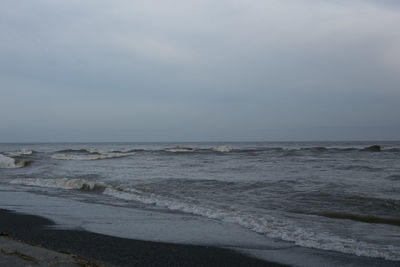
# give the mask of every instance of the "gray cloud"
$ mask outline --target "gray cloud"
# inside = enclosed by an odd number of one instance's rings
[[[2,83],[0,89],[0,141],[122,141],[194,140],[375,139],[398,139],[400,132],[400,104],[400,30],[400,9],[396,1],[287,0],[213,1],[168,1],[2,1],[0,5],[0,76]]]

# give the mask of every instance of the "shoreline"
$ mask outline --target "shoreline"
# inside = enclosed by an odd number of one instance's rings
[[[77,229],[75,230],[56,230],[50,228],[56,224],[47,218],[34,215],[25,214],[3,209],[0,209],[0,231],[3,236],[7,236],[12,239],[20,240],[27,245],[33,246],[38,245],[50,250],[58,252],[64,252],[75,255],[86,260],[91,263],[98,263],[106,266],[110,265],[125,266],[287,266],[285,265],[254,258],[244,254],[228,249],[209,246],[187,245],[157,242],[122,238],[100,234]]]

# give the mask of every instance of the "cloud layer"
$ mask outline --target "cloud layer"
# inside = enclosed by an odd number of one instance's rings
[[[400,6],[397,1],[349,0],[289,0],[183,1],[41,1],[1,1],[0,6],[0,80],[0,141],[104,141],[279,140],[399,139],[400,133],[400,31]]]

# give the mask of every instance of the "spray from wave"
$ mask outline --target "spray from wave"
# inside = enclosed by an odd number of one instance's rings
[[[25,166],[31,162],[29,161],[17,161],[13,158],[5,156],[1,154],[0,155],[0,168],[20,168]]]

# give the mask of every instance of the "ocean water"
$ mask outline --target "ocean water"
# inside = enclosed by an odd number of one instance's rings
[[[242,239],[248,246],[254,239],[260,248],[265,239],[301,247],[395,261],[400,261],[400,142],[322,142],[286,143],[269,142],[263,143],[81,143],[49,144],[0,144],[0,207],[9,208],[12,204],[29,210],[35,197],[39,201],[51,203],[40,211],[50,218],[60,213],[50,204],[61,200],[74,201],[64,205],[64,219],[68,211],[68,204],[75,209],[80,205],[95,205],[75,217],[82,221],[98,220],[98,228],[114,225],[113,232],[122,236],[128,235],[127,229],[147,237],[159,231],[159,240],[174,233],[174,226],[178,225],[194,235],[204,236],[212,240],[223,229],[233,227],[237,233],[244,230],[235,240],[218,240],[226,245],[239,246]],[[140,214],[143,224],[151,224],[153,220],[158,220],[158,226],[144,229],[125,218],[122,227],[122,212]],[[207,233],[214,226],[206,227],[210,221],[222,229]],[[29,200],[17,198],[23,193],[29,194]],[[192,242],[189,234],[183,239],[187,243]],[[96,209],[96,217],[89,213]],[[175,241],[173,236],[165,241]],[[176,237],[177,242],[182,241],[182,237]]]

